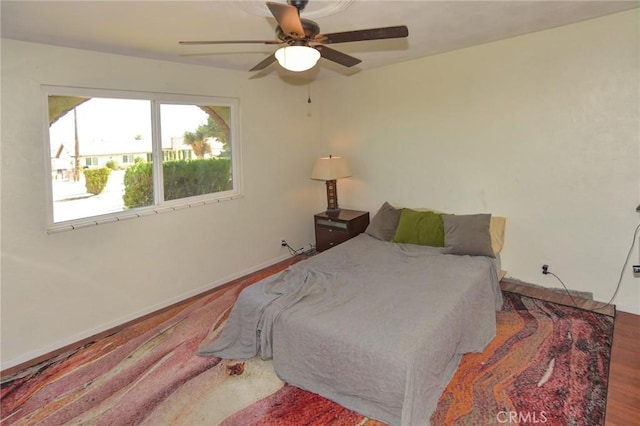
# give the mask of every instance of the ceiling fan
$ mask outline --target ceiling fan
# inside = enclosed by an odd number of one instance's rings
[[[272,45],[286,44],[285,45],[250,69],[250,71],[262,70],[277,60],[285,68],[292,71],[304,71],[313,67],[321,57],[350,68],[362,61],[357,58],[327,47],[325,44],[408,37],[408,29],[405,25],[333,33],[321,34],[318,24],[308,19],[300,18],[300,12],[307,6],[308,0],[287,0],[288,4],[269,2],[265,3],[278,23],[276,30],[277,40],[236,40],[214,41],[179,41],[180,45],[196,45],[254,43]]]

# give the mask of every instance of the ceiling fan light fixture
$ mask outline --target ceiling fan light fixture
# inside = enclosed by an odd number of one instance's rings
[[[307,46],[286,46],[279,49],[275,52],[275,56],[279,64],[284,68],[290,71],[297,72],[305,71],[314,67],[317,63],[321,55],[317,49]]]

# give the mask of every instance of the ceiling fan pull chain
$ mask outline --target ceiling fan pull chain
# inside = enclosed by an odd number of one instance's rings
[[[308,99],[307,101],[310,105],[312,102],[310,94],[310,88],[311,84],[309,82],[308,89]]]

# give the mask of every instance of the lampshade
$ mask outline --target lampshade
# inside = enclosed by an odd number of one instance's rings
[[[280,48],[275,52],[275,56],[280,65],[284,68],[291,71],[298,72],[305,71],[315,66],[320,57],[320,52],[312,47],[304,46],[288,46]]]
[[[311,175],[311,179],[328,181],[348,177],[352,175],[347,161],[343,157],[330,156],[328,157],[319,158],[315,163]]]

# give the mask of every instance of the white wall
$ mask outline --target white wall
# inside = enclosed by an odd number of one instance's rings
[[[354,177],[339,182],[341,204],[374,211],[386,200],[398,206],[435,208],[460,214],[486,212],[508,217],[506,243],[502,258],[508,276],[550,287],[562,287],[553,277],[540,274],[543,262],[571,288],[593,292],[596,300],[608,301],[612,296],[638,220],[635,209],[640,199],[639,14],[637,10],[396,65],[322,83],[317,91],[322,97],[322,137],[330,149],[351,159]],[[640,279],[632,277],[630,265],[626,270],[616,301],[618,308],[640,314]],[[637,243],[630,263],[639,263]]]
[[[286,256],[278,241],[283,237],[299,248],[313,241],[312,214],[325,207],[324,184],[308,180],[313,160],[322,153],[348,156],[355,176],[339,182],[340,206],[375,211],[385,199],[400,206],[431,207],[458,213],[490,212],[509,217],[502,263],[512,277],[552,287],[560,286],[550,277],[539,274],[541,263],[548,263],[570,288],[592,291],[599,301],[611,297],[638,218],[635,208],[640,199],[638,10],[354,75],[313,83],[313,105],[306,104],[306,85],[288,85],[276,77],[249,79],[250,74],[2,40],[1,223],[2,369],[8,367],[213,286]],[[240,97],[244,199],[52,235],[46,234],[44,112],[39,85],[44,84]],[[619,308],[640,314],[640,282],[627,269],[616,302]],[[639,260],[637,245],[631,262]]]
[[[287,84],[275,76],[253,79],[248,72],[232,72],[194,66],[2,40],[2,207],[1,211],[2,253],[1,277],[2,305],[2,369],[6,368],[216,285],[288,256],[288,251],[280,247],[280,239],[285,238],[298,248],[313,241],[312,215],[323,208],[324,186],[308,179],[313,162],[320,153],[316,132],[315,104],[307,105],[307,87]],[[40,90],[40,84],[236,97],[240,99],[240,109],[244,198],[111,224],[48,235],[46,231],[46,187],[44,131],[45,112]]]

